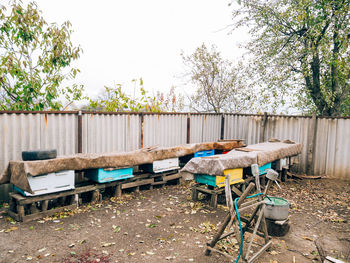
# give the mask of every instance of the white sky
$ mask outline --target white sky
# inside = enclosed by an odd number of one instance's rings
[[[76,82],[85,85],[85,90],[89,96],[94,96],[106,85],[111,87],[115,83],[121,83],[130,94],[132,88],[131,79],[143,77],[145,89],[154,94],[158,91],[167,92],[173,84],[177,87],[179,92],[184,92],[183,81],[180,77],[185,71],[180,54],[182,49],[187,55],[193,53],[196,47],[204,43],[208,46],[215,44],[222,53],[223,57],[233,60],[243,53],[237,47],[238,43],[243,40],[244,35],[242,31],[229,35],[230,29],[223,29],[231,24],[231,13],[232,7],[228,7],[229,0],[179,0],[175,1],[163,0],[102,0],[98,1],[86,0],[35,0],[43,13],[44,18],[49,22],[56,22],[60,24],[66,20],[71,21],[73,30],[72,38],[75,45],[80,44],[84,51],[80,58],[75,64],[81,71]],[[31,2],[27,0],[23,3]],[[185,92],[189,92],[188,87]]]

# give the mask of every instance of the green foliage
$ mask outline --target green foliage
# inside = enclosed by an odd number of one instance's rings
[[[63,23],[60,27],[55,24],[48,24],[41,15],[41,11],[37,7],[36,3],[33,2],[25,6],[20,2],[12,1],[10,5],[10,9],[6,10],[5,6],[0,5],[0,108],[7,110],[34,110],[61,109],[62,105],[60,101],[63,98],[68,101],[77,100],[81,99],[83,87],[76,85],[69,87],[62,88],[60,86],[64,80],[74,79],[80,70],[75,68],[70,68],[70,64],[75,60],[79,58],[81,51],[80,47],[74,47],[70,39],[72,31],[70,22]]]
[[[129,112],[155,112],[172,111],[181,110],[183,107],[183,99],[181,96],[177,96],[175,92],[174,86],[166,96],[162,93],[158,92],[157,96],[150,96],[144,88],[142,77],[138,80],[132,80],[134,87],[134,94],[137,90],[138,96],[131,96],[124,92],[121,84],[117,84],[114,88],[106,87],[102,94],[99,98],[95,100],[91,99],[88,109],[95,111],[122,112],[128,111]]]
[[[260,88],[267,97],[270,103],[277,102],[292,102],[292,106],[307,112],[316,110],[319,114],[332,116],[341,115],[349,115],[350,87],[350,50],[349,46],[350,30],[350,2],[346,0],[282,0],[278,1],[270,0],[238,0],[239,7],[233,11],[236,28],[242,26],[248,27],[252,40],[245,46],[254,57],[249,65],[255,86]]]
[[[220,54],[213,45],[209,51],[203,43],[202,46],[198,47],[194,53],[190,55],[186,55],[182,54],[183,63],[188,67],[188,74],[192,82],[196,87],[195,93],[190,97],[192,109],[197,111],[212,112],[239,112],[246,111],[252,107],[253,97],[253,93],[249,90],[245,88],[244,81],[240,76],[240,71],[239,67],[233,67],[231,62],[222,58]]]

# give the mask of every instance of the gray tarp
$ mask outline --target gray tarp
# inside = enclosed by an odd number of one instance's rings
[[[130,152],[118,153],[94,154],[78,154],[71,156],[58,157],[54,159],[35,161],[10,161],[2,175],[0,177],[0,184],[11,183],[28,192],[32,193],[27,177],[28,176],[33,176],[66,170],[80,170],[98,168],[123,167],[130,167],[143,164],[151,163],[156,160],[160,160],[188,155],[199,151],[216,149],[225,151],[244,146],[242,140],[230,140],[232,141],[214,142],[209,142],[183,145],[169,148],[151,147]]]
[[[267,142],[266,142],[247,146],[247,147],[239,149],[235,149],[226,154],[197,158],[192,158],[184,167],[181,171],[196,174],[224,175],[224,170],[229,169],[248,167],[256,163],[260,166],[279,159],[300,154],[302,149],[302,145],[298,143]]]

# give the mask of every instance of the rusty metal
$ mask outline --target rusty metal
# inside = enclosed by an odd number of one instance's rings
[[[190,138],[191,136],[191,123],[190,114],[188,114],[187,117],[187,130],[186,139],[186,143],[189,144],[191,140]]]
[[[141,123],[140,125],[141,129],[140,138],[140,145],[141,147],[139,148],[143,148],[144,142],[144,113],[141,113],[141,117],[140,119]]]

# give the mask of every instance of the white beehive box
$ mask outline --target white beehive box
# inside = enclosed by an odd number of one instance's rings
[[[75,188],[75,175],[74,170],[67,170],[58,172],[35,176],[29,176],[28,179],[29,184],[34,193],[34,194],[24,191],[16,187],[15,189],[21,193],[26,196],[36,196],[45,194],[70,190]]]
[[[171,158],[169,159],[159,160],[155,161],[151,164],[145,165],[143,169],[146,171],[152,172],[155,173],[159,173],[172,170],[179,169],[179,158]]]

